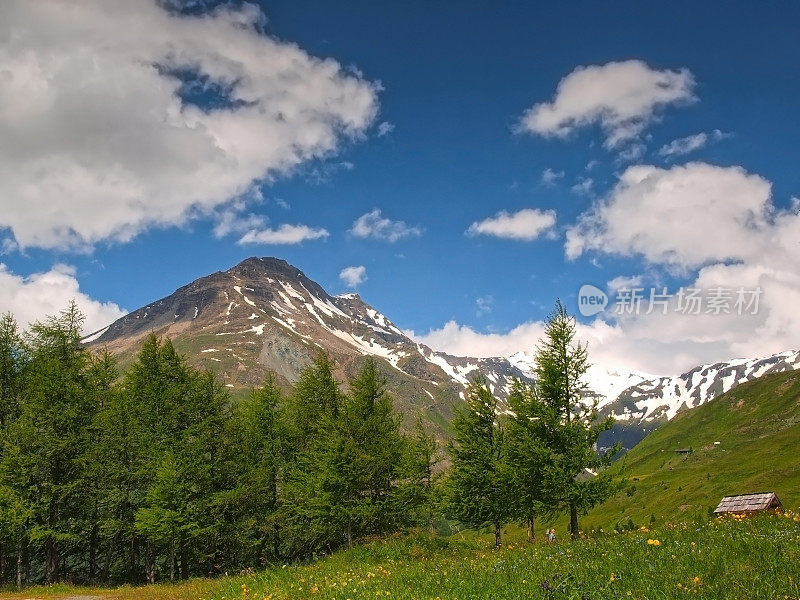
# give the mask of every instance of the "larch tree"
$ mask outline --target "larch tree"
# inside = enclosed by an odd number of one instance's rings
[[[513,384],[508,399],[508,406],[511,412],[506,424],[505,446],[506,450],[504,456],[511,488],[513,492],[510,499],[514,519],[526,525],[528,541],[533,541],[535,534],[535,519],[539,516],[551,516],[557,512],[555,505],[550,503],[548,486],[551,453],[545,444],[546,437],[543,428],[545,424],[539,417],[539,406],[534,387],[517,380]]]
[[[348,545],[352,543],[353,536],[380,533],[389,528],[401,518],[395,511],[394,493],[403,450],[403,439],[399,431],[399,420],[393,409],[392,400],[386,389],[386,380],[372,357],[367,357],[358,375],[350,380],[348,394],[345,399],[337,428],[342,441],[342,453],[338,462],[345,480],[342,508],[347,516]]]
[[[24,497],[33,513],[29,533],[30,542],[43,549],[45,557],[45,583],[53,583],[66,574],[60,571],[62,553],[68,546],[83,542],[75,525],[82,520],[81,490],[85,482],[82,455],[89,441],[87,431],[94,414],[94,407],[88,399],[87,378],[89,355],[79,342],[83,318],[73,301],[60,315],[32,325],[29,337],[30,363],[26,373],[26,393],[19,417],[8,427],[8,437],[12,446],[16,469],[25,474]]]
[[[619,450],[619,444],[599,455],[596,448],[599,435],[613,426],[613,417],[599,418],[596,396],[589,390],[584,377],[589,367],[587,346],[575,341],[577,324],[561,302],[557,301],[556,307],[547,319],[544,337],[536,348],[535,361],[535,394],[530,405],[531,417],[536,420],[538,433],[537,450],[543,452],[542,461],[546,468],[543,483],[551,507],[565,507],[570,513],[570,534],[573,539],[579,536],[578,512],[585,512],[617,491],[619,487],[604,470]]]
[[[269,372],[260,388],[252,390],[249,396],[239,405],[235,416],[233,437],[236,450],[235,463],[236,483],[232,497],[233,510],[237,516],[239,539],[247,544],[247,552],[252,558],[252,564],[260,566],[279,560],[281,536],[278,514],[281,496],[280,488],[284,467],[284,446],[285,434],[280,412],[283,407],[284,399],[273,372]]]
[[[494,527],[496,548],[501,546],[501,527],[510,519],[509,482],[503,458],[504,447],[502,430],[497,415],[497,400],[490,390],[488,382],[484,376],[478,374],[468,386],[467,408],[458,413],[453,422],[454,434],[448,449],[452,464],[447,483],[447,511],[450,516],[472,527],[482,527],[489,524]]]

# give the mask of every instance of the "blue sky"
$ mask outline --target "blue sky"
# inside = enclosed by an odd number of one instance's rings
[[[800,195],[800,174],[795,164],[800,125],[797,115],[800,4],[792,2],[439,3],[317,2],[296,0],[232,6],[224,19],[211,3],[185,6],[191,17],[80,1],[78,12],[102,56],[102,24],[115,16],[173,33],[178,21],[193,21],[193,31],[179,31],[179,58],[152,57],[174,70],[193,62],[192,54],[222,49],[241,69],[198,59],[201,68],[265,79],[264,61],[296,45],[304,56],[334,59],[343,69],[326,92],[338,101],[336,119],[354,119],[349,132],[333,126],[326,141],[310,144],[287,166],[280,160],[255,164],[192,209],[191,198],[169,212],[169,187],[188,189],[178,169],[212,159],[199,152],[163,150],[176,166],[163,174],[165,199],[144,198],[142,211],[119,217],[107,229],[99,225],[109,204],[128,201],[147,186],[125,178],[129,161],[143,174],[163,166],[143,164],[154,136],[143,142],[122,122],[159,107],[147,87],[169,73],[127,78],[122,102],[87,85],[71,88],[68,72],[44,76],[55,99],[88,96],[71,113],[36,103],[42,87],[24,88],[33,108],[13,106],[21,95],[14,86],[32,66],[15,56],[15,42],[0,25],[0,65],[18,77],[0,96],[0,132],[23,148],[8,150],[21,174],[48,168],[53,143],[64,156],[82,156],[82,125],[95,139],[120,138],[103,152],[105,180],[90,191],[60,181],[46,185],[34,176],[0,187],[0,230],[7,241],[1,261],[9,292],[0,296],[0,310],[40,310],[26,298],[38,290],[36,276],[57,267],[58,291],[40,309],[49,309],[77,286],[96,322],[109,314],[91,301],[133,310],[204,274],[226,269],[250,255],[284,257],[334,294],[352,290],[339,276],[344,267],[363,266],[367,278],[355,288],[371,304],[425,341],[455,353],[494,354],[529,348],[557,296],[575,312],[577,288],[588,282],[610,291],[627,277],[643,287],[692,285],[765,286],[763,311],[758,319],[682,321],[602,316],[581,319],[604,362],[653,371],[677,369],[702,361],[788,350],[792,332],[787,330],[798,268],[792,264],[793,197]],[[609,92],[607,65],[639,63],[641,73],[680,78],[673,99],[649,104],[630,121],[613,123],[614,105],[561,122],[563,137],[540,122],[539,131],[519,129],[525,112],[538,105],[569,112],[569,97],[558,107],[558,85],[584,66],[598,69],[570,93],[578,99]],[[47,0],[35,8],[4,6],[6,27],[39,23],[22,42],[46,66],[53,30],[64,52],[77,51],[77,33],[59,19],[63,5]],[[512,216],[525,209],[555,216],[555,225],[526,240],[468,232],[471,226],[505,211]],[[280,227],[301,224],[324,235],[295,244],[239,243],[246,232]],[[356,219],[376,209],[407,234],[394,241],[359,237],[351,232]],[[103,57],[110,74],[125,74],[141,49],[127,47]],[[238,14],[276,44],[265,49],[226,26]],[[695,150],[668,155],[661,151],[671,142],[697,135]],[[682,221],[719,222],[727,213],[732,223],[691,230],[681,238]],[[622,77],[635,92],[659,94],[632,71]],[[581,251],[565,256],[565,238],[571,228],[584,240]],[[653,206],[669,221],[658,239],[651,239]],[[220,177],[200,170],[189,185],[213,188]],[[292,133],[303,146],[305,131],[321,124],[299,118]],[[210,39],[198,19],[225,29],[225,37]],[[227,216],[238,221],[235,230],[220,236],[219,223]],[[29,207],[19,209],[19,195],[39,186]],[[124,198],[106,194],[104,185],[131,187]],[[222,140],[237,144],[240,129],[223,127]],[[317,64],[293,74],[313,80],[323,68]],[[634,208],[625,207],[624,173],[637,181],[628,185]],[[244,194],[224,194],[245,180],[257,181]],[[76,226],[68,218],[74,202],[85,212]],[[37,201],[60,207],[37,219]],[[726,214],[727,190],[744,190]],[[324,97],[305,109],[324,112],[331,99]],[[76,57],[73,82],[88,77]],[[336,95],[347,86],[359,88],[345,101]],[[95,169],[94,156],[87,154],[81,168]],[[201,109],[212,94],[198,94]],[[97,214],[98,226],[81,228]],[[77,235],[56,233],[72,225]],[[83,202],[95,193],[97,205]]]

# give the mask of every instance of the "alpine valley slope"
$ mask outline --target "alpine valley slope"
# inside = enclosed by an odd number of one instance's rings
[[[532,355],[522,352],[507,358],[478,358],[458,357],[434,350],[409,338],[390,320],[354,294],[332,296],[295,267],[277,258],[249,258],[227,271],[211,274],[176,290],[173,294],[132,312],[83,340],[94,347],[105,346],[120,357],[123,366],[132,360],[146,335],[151,332],[171,338],[176,347],[195,366],[215,370],[235,395],[259,384],[270,369],[285,387],[293,382],[321,348],[328,352],[335,362],[338,377],[343,381],[357,372],[364,356],[373,356],[386,365],[384,371],[398,408],[410,419],[419,413],[441,433],[445,432],[455,406],[463,401],[465,385],[477,372],[484,373],[497,396],[504,400],[514,378],[532,381]],[[598,396],[602,412],[615,415],[620,422],[603,443],[621,439],[627,448],[684,409],[694,407],[744,382],[768,373],[796,369],[800,364],[800,352],[788,352],[763,359],[739,360],[702,366],[676,377],[658,377],[636,372],[613,372],[594,365],[588,374],[588,384]]]
[[[783,372],[764,376],[719,396],[699,407],[683,411],[636,446],[612,469],[628,478],[628,486],[618,495],[591,511],[583,523],[584,527],[618,528],[631,522],[636,526],[649,525],[653,519],[659,523],[705,519],[724,495],[764,492],[776,492],[786,508],[796,510],[800,502],[800,454],[796,451],[800,440],[800,372]],[[690,453],[675,451],[690,448]]]

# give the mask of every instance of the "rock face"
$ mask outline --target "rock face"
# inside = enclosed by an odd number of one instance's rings
[[[260,383],[270,369],[284,385],[292,384],[321,348],[334,358],[340,380],[356,373],[365,356],[375,356],[381,363],[398,408],[410,419],[419,413],[444,435],[454,407],[463,401],[465,386],[473,375],[482,372],[502,402],[508,394],[513,378],[532,381],[532,357],[522,352],[507,358],[472,358],[451,356],[412,341],[385,316],[354,294],[332,296],[292,265],[277,258],[250,258],[229,270],[203,277],[175,291],[169,296],[134,311],[84,341],[92,346],[106,346],[121,357],[123,365],[134,357],[144,337],[151,332],[171,338],[179,351],[186,355],[193,365],[215,370],[236,395]],[[613,431],[603,437],[602,446],[621,439],[628,448],[683,409],[695,407],[743,382],[771,373],[800,367],[800,352],[787,352],[762,359],[741,359],[698,367],[676,377],[659,377],[633,372],[612,372],[596,366],[587,375],[589,386],[597,394],[602,414],[613,414],[619,420]]]

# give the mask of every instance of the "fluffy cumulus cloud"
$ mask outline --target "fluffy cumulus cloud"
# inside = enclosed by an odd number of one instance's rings
[[[608,310],[589,323],[579,325],[578,336],[589,343],[592,362],[613,369],[632,369],[658,374],[676,374],[701,364],[742,357],[757,357],[799,348],[800,326],[796,311],[800,301],[800,200],[787,210],[777,207],[772,200],[770,182],[739,167],[718,167],[701,162],[664,169],[651,166],[628,167],[610,193],[585,213],[567,233],[566,250],[571,259],[587,253],[645,259],[646,267],[644,274],[616,277],[604,285],[613,299]],[[542,334],[543,323],[531,320],[505,333],[483,333],[454,322],[415,337],[430,346],[456,354],[484,356],[509,355],[521,350],[531,351]],[[698,315],[680,311],[676,287],[666,289],[665,305],[655,304],[649,311],[649,291],[664,292],[660,275],[665,272],[677,277],[684,287],[697,289],[704,300]],[[613,296],[626,288],[641,288],[641,310],[616,315]],[[720,293],[726,298],[718,315],[708,300]],[[747,292],[745,310],[735,308],[740,288]],[[757,305],[751,303],[755,290],[760,290]]]
[[[349,266],[343,269],[339,274],[339,278],[349,287],[356,287],[367,280],[366,270],[365,266]]]
[[[330,59],[315,58],[293,44],[260,33],[257,25],[264,17],[254,5],[218,9],[205,16],[181,16],[161,8],[155,1],[95,0],[39,0],[35,2],[4,2],[0,8],[0,169],[0,228],[21,247],[65,248],[87,247],[100,240],[126,241],[150,225],[171,225],[213,210],[261,183],[292,172],[302,163],[334,154],[345,140],[361,138],[376,116],[378,86]]]
[[[551,101],[535,104],[523,114],[519,124],[519,130],[547,137],[565,137],[578,128],[598,123],[604,130],[606,148],[615,148],[628,141],[635,139],[657,115],[657,111],[667,105],[693,101],[694,78],[688,70],[656,70],[638,59],[576,68],[559,82],[556,93]]]
[[[644,165],[630,167],[623,172],[618,182],[608,195],[580,218],[578,223],[567,231],[566,255],[573,259],[589,250],[622,255],[639,255],[649,262],[663,264],[678,268],[696,267],[715,261],[740,260],[766,250],[771,242],[773,208],[770,199],[770,183],[758,175],[750,174],[738,167],[720,167],[702,163],[691,163],[666,169]]]
[[[481,221],[474,222],[466,232],[470,235],[485,235],[521,241],[532,241],[545,234],[551,234],[556,221],[555,211],[551,210],[529,209],[522,209],[514,213],[502,211],[493,216]]]
[[[672,296],[664,315],[660,309],[648,314],[631,314],[617,320],[617,325],[630,339],[664,349],[664,359],[668,359],[670,350],[681,363],[710,361],[734,357],[758,356],[796,348],[800,333],[796,312],[800,296],[800,216],[792,209],[780,209],[772,202],[770,182],[739,167],[720,167],[702,163],[691,163],[666,169],[646,166],[628,168],[607,198],[593,206],[567,234],[566,253],[573,258],[587,251],[641,257],[654,266],[683,273],[688,278],[688,286],[699,289],[706,298],[716,290],[726,290],[728,311],[719,315],[705,307],[700,315],[685,315],[676,311],[678,300]],[[757,313],[734,310],[740,288],[761,291]]]
[[[403,238],[412,237],[419,237],[422,233],[422,228],[415,226],[411,226],[402,221],[395,221],[383,216],[381,209],[374,209],[355,220],[349,232],[354,236],[361,238],[369,238],[391,242],[395,242]]]
[[[25,328],[32,322],[43,319],[48,315],[55,315],[66,308],[73,299],[86,317],[84,325],[84,334],[92,333],[104,327],[124,315],[125,311],[115,304],[110,302],[102,303],[91,298],[80,289],[74,268],[66,265],[56,265],[49,271],[22,277],[10,272],[4,264],[0,263],[0,312],[12,312],[21,328]]]

